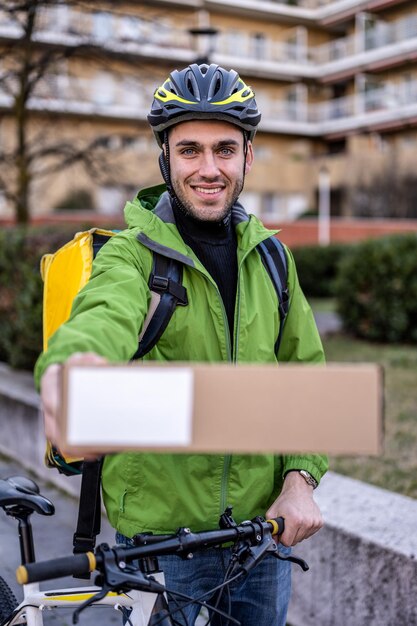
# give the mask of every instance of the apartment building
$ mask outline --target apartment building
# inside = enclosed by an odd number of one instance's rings
[[[331,208],[333,215],[349,215],[356,209],[358,192],[379,177],[413,174],[417,148],[417,1],[413,0],[167,0],[116,2],[69,2],[65,4],[52,4],[39,10],[31,44],[33,59],[48,52],[56,58],[29,97],[30,127],[29,136],[46,146],[59,138],[62,145],[94,146],[94,163],[88,167],[76,161],[64,169],[50,167],[51,175],[34,176],[30,193],[31,215],[42,215],[81,198],[98,212],[119,215],[125,201],[140,187],[161,181],[157,163],[158,150],[145,121],[155,86],[163,80],[171,69],[208,57],[213,62],[236,69],[254,89],[263,117],[255,142],[256,164],[247,180],[244,200],[247,208],[270,223],[287,220],[317,209],[321,181],[325,175],[331,190]],[[15,127],[13,89],[5,89],[1,79],[13,65],[9,58],[10,46],[24,45],[22,26],[6,9],[0,9],[0,46],[5,51],[0,60],[0,146],[14,146]],[[0,190],[0,214],[11,214],[11,204]],[[56,157],[52,152],[46,157],[51,165]]]

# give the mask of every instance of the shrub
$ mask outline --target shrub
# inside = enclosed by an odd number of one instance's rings
[[[345,329],[359,337],[382,342],[408,342],[417,343],[417,235],[407,234],[366,241],[358,245],[341,263],[336,288],[337,308]]]
[[[75,226],[63,228],[54,226],[45,229],[27,229],[13,228],[0,230],[0,359],[17,368],[32,369],[37,357],[42,349],[42,282],[39,269],[40,259],[44,253],[52,252],[69,240],[79,228]]]
[[[292,250],[295,260],[298,274],[301,286],[304,292],[307,297],[330,297],[334,296],[335,286],[335,281],[338,271],[339,265],[343,257],[350,251],[352,246],[347,244],[335,244],[327,246],[322,246],[314,245],[297,247]]]
[[[94,201],[92,195],[88,190],[82,189],[72,191],[59,202],[55,207],[55,211],[61,211],[94,210]]]

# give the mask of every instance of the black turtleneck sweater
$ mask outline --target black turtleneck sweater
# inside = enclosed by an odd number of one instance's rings
[[[185,243],[191,248],[217,285],[226,311],[231,339],[233,337],[234,315],[237,285],[237,244],[236,233],[229,218],[221,223],[199,221],[187,216],[172,203],[177,227]]]

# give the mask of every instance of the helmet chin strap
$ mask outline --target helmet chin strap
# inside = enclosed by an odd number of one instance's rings
[[[244,141],[243,148],[244,155],[243,168],[243,185],[244,185],[246,174],[246,163],[248,151],[248,137],[247,133],[244,129],[243,132],[243,143]]]
[[[159,164],[161,173],[172,201],[175,205],[175,207],[188,217],[189,217],[188,213],[183,205],[178,198],[173,188],[171,180],[170,167],[170,156],[168,138],[168,133],[166,129],[164,132],[164,139],[163,143],[165,147],[165,152],[163,149],[159,157]]]
[[[167,130],[164,130],[163,144],[165,147],[165,152],[163,149],[159,157],[159,164],[160,170],[168,191],[171,198],[176,199],[175,193],[172,186],[170,173],[169,152],[168,134]]]

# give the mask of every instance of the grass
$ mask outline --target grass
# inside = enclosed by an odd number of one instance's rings
[[[383,365],[385,376],[385,441],[383,454],[378,457],[332,457],[330,461],[332,470],[417,499],[417,350],[415,346],[374,344],[338,334],[325,337],[323,341],[328,362],[375,362]]]
[[[313,309],[315,313],[321,313],[334,312],[336,307],[336,303],[334,298],[308,298],[309,303]]]

